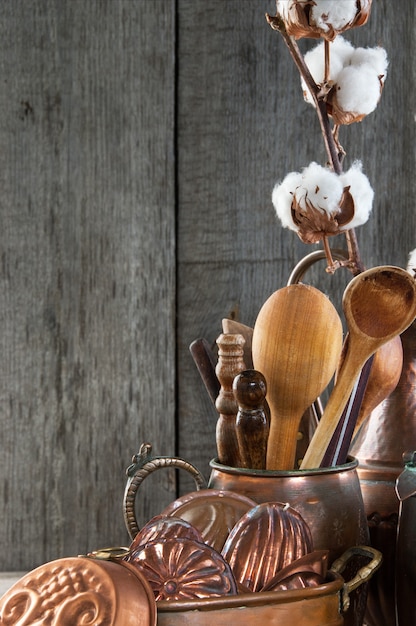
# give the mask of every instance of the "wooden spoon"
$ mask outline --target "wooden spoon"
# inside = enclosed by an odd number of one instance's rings
[[[378,349],[374,355],[374,359],[363,400],[362,402],[353,436],[355,437],[357,433],[364,421],[376,407],[392,393],[398,384],[401,375],[403,364],[403,349],[400,335],[398,335]]]
[[[295,284],[279,289],[263,304],[255,323],[252,344],[252,355],[255,369],[263,373],[267,382],[267,400],[271,411],[270,428],[267,451],[267,469],[293,469],[295,461],[297,438],[300,421],[304,412],[326,388],[336,369],[342,348],[342,324],[334,306],[324,294],[313,286],[302,284]]]
[[[335,384],[321,419],[301,464],[301,469],[318,468],[320,465],[357,378],[365,362],[377,349],[407,328],[416,317],[416,282],[409,273],[400,268],[391,266],[380,266],[365,271],[353,278],[344,292],[343,307],[349,331],[347,351]]]

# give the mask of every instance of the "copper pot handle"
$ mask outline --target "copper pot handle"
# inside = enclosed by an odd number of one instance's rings
[[[379,568],[382,562],[382,553],[372,547],[366,546],[353,546],[344,552],[343,555],[333,562],[331,567],[331,571],[341,574],[350,560],[357,556],[363,556],[371,559],[369,563],[359,569],[355,576],[349,581],[344,584],[342,591],[341,604],[343,613],[348,610],[350,603],[350,594],[361,585],[369,581],[372,576]]]
[[[181,458],[174,457],[152,456],[152,445],[149,443],[143,443],[140,448],[139,453],[133,456],[132,463],[126,470],[128,478],[124,494],[123,505],[124,520],[126,527],[132,540],[139,531],[139,528],[135,512],[135,501],[137,492],[141,484],[149,474],[159,469],[175,467],[186,471],[191,474],[195,482],[196,490],[206,487],[206,482],[204,477],[195,466]]]

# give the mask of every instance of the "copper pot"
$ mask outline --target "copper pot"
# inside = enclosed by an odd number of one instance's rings
[[[347,623],[344,619],[344,613],[349,607],[351,591],[369,580],[381,563],[381,555],[378,551],[362,546],[347,550],[333,565],[324,584],[311,588],[270,592],[245,593],[230,597],[205,599],[199,601],[157,602],[157,626],[228,626],[233,623],[242,626],[294,626],[342,626]],[[359,555],[371,558],[370,563],[358,571],[354,578],[346,583],[341,575],[352,558]]]
[[[282,471],[241,469],[222,465],[213,459],[210,464],[212,470],[208,485],[209,488],[233,491],[246,496],[259,503],[271,501],[286,502],[300,513],[309,526],[312,534],[314,549],[329,549],[329,563],[341,555],[348,547],[368,543],[368,532],[357,470],[357,460],[351,459],[348,463],[335,467],[312,470],[294,470]]]
[[[403,469],[403,453],[416,448],[416,320],[401,336],[403,348],[403,367],[399,381],[395,389],[379,406],[374,409],[361,428],[352,444],[350,451],[359,462],[358,475],[360,480],[366,514],[368,518],[371,545],[383,552],[383,565],[370,582],[365,620],[368,626],[392,626],[396,623],[394,590],[396,584],[401,585],[402,573],[395,570],[397,525],[399,510],[399,502],[395,490],[395,482]]]
[[[348,548],[359,545],[369,545],[368,529],[357,471],[357,461],[351,458],[348,463],[335,467],[310,470],[277,471],[234,468],[222,465],[215,460],[211,462],[211,474],[208,487],[214,490],[235,493],[249,498],[257,503],[273,501],[286,502],[299,512],[309,526],[311,531],[315,550],[324,549],[329,550],[329,564],[341,556]],[[150,472],[166,467],[179,467],[188,471],[194,477],[197,489],[204,485],[202,477],[194,466],[189,467],[182,459],[152,456],[150,443],[142,446],[139,454],[134,457],[134,463],[129,469],[124,501],[124,515],[128,531],[132,537],[138,528],[135,513],[135,498],[140,485]],[[349,626],[361,626],[365,609],[367,590],[367,585],[364,585],[351,594],[351,606],[345,617],[345,623]]]

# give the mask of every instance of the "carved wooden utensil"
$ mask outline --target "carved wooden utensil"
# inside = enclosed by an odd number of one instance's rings
[[[365,271],[353,278],[345,290],[343,300],[343,308],[349,331],[349,339],[346,353],[335,384],[321,419],[302,462],[301,469],[318,468],[321,463],[361,369],[369,357],[384,344],[405,330],[416,317],[416,282],[409,273],[400,268],[392,266],[380,266]]]
[[[302,415],[328,385],[336,369],[342,349],[342,324],[335,308],[327,297],[315,287],[303,284],[294,284],[278,290],[271,295],[261,308],[254,327],[252,348],[254,368],[264,375],[267,382],[267,399],[271,414],[267,454],[267,469],[293,469],[295,461],[298,429]]]
[[[236,431],[240,455],[241,467],[262,470],[266,468],[266,455],[269,430],[269,419],[264,409],[267,386],[264,376],[258,371],[250,369],[244,371],[233,380],[233,389],[235,398],[238,405],[238,412],[236,418]]]

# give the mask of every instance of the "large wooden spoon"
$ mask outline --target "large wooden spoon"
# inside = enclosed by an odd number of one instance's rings
[[[267,469],[293,469],[295,461],[298,429],[302,415],[328,385],[336,369],[342,348],[342,323],[334,306],[324,294],[313,286],[302,284],[295,284],[278,290],[272,294],[262,307],[255,323],[252,342],[253,367],[264,375],[267,382],[267,399],[270,409],[270,428],[267,451]]]
[[[335,384],[321,419],[301,464],[301,469],[309,469],[319,467],[360,371],[367,360],[378,349],[406,329],[416,317],[416,282],[409,273],[400,268],[391,266],[380,266],[368,270],[354,277],[345,290],[343,300],[343,308],[349,331],[349,336],[347,350]]]

